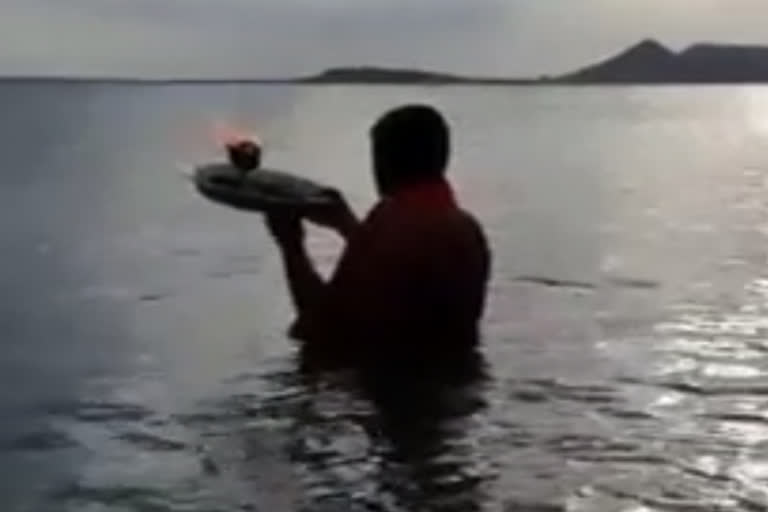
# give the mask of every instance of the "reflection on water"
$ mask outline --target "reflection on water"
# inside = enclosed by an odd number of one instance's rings
[[[472,439],[473,419],[483,408],[483,375],[480,359],[458,372],[445,372],[428,380],[401,375],[396,378],[338,372],[300,371],[298,364],[261,375],[245,374],[230,380],[228,396],[199,405],[194,411],[162,417],[133,404],[108,402],[79,402],[50,411],[91,446],[99,435],[100,451],[113,454],[111,464],[101,459],[97,472],[54,493],[55,500],[76,510],[92,504],[141,510],[169,510],[183,503],[194,504],[195,510],[257,510],[371,510],[480,510],[484,499],[483,483],[492,476],[474,454]],[[49,433],[43,443],[30,438],[18,442],[35,443],[34,449],[51,450],[62,447],[64,433]],[[31,447],[18,445],[14,448],[27,450]]]
[[[768,507],[768,385],[768,279],[766,275],[768,163],[765,123],[768,95],[762,88],[532,88],[479,90],[459,88],[84,87],[0,85],[7,106],[0,128],[5,144],[0,172],[0,227],[3,231],[0,310],[4,343],[0,366],[0,493],[5,511],[33,511],[432,510],[439,511],[758,511]],[[398,371],[373,377],[308,365],[283,334],[291,316],[276,255],[258,219],[202,202],[177,175],[177,164],[212,157],[213,149],[195,135],[215,119],[258,120],[272,166],[293,169],[347,190],[354,205],[363,211],[373,199],[365,134],[375,116],[397,102],[432,101],[445,109],[457,128],[455,177],[463,202],[481,217],[493,242],[496,266],[484,329],[484,366],[448,382],[427,371],[414,381]],[[339,241],[312,231],[311,247],[325,267],[334,261]]]

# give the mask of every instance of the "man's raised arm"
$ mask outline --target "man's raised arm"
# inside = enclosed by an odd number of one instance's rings
[[[328,290],[329,286],[318,273],[307,251],[305,243],[305,234],[300,217],[287,214],[272,214],[267,216],[267,227],[277,243],[282,259],[288,287],[298,317],[290,333],[293,337],[304,339],[312,336],[312,331],[320,330],[319,322],[325,314],[325,306],[330,298]],[[359,226],[358,220],[340,194],[336,194],[336,201],[325,210],[312,213],[307,219],[317,224],[334,230],[347,242]]]

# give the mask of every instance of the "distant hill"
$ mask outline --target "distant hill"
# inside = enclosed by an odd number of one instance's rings
[[[571,83],[745,83],[768,82],[768,47],[731,45],[703,44],[696,44],[679,53],[674,52],[654,40],[645,40],[613,57],[575,72],[559,77],[556,81]]]
[[[467,76],[420,70],[364,66],[362,67],[353,67],[333,68],[313,76],[292,81],[297,83],[308,84],[384,84],[407,85],[524,85],[541,82],[541,79],[531,79]]]
[[[756,46],[729,46],[709,44],[699,44],[690,47],[678,56],[678,60],[683,61],[688,68],[689,76],[695,80],[704,81],[743,82],[768,82],[768,47]]]
[[[677,74],[677,55],[666,47],[653,40],[646,40],[626,50],[615,56],[562,77],[560,78],[565,81],[588,82],[615,82],[660,81]]]
[[[303,79],[304,83],[432,83],[461,83],[469,80],[455,75],[417,70],[368,67],[350,67],[348,68],[335,68],[327,70],[318,75]]]
[[[768,83],[768,46],[728,45],[706,43],[696,44],[681,52],[675,52],[655,40],[647,39],[603,61],[555,78],[519,79],[471,77],[417,70],[370,67],[350,67],[330,69],[318,75],[298,80],[301,83],[400,84],[416,84],[514,85],[570,83],[574,84],[683,83]]]

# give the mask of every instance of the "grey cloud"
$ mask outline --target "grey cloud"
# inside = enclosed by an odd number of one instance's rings
[[[762,26],[768,7],[764,0],[238,0],[6,0],[0,3],[0,73],[79,73],[140,76],[289,75],[308,73],[330,66],[363,63],[427,67],[451,71],[511,75],[534,74],[564,70],[612,52],[643,37],[656,36],[677,46],[699,39],[768,42]]]

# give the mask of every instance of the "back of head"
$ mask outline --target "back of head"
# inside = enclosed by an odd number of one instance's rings
[[[450,134],[448,125],[443,116],[434,108],[424,105],[407,105],[388,112],[376,122],[372,130],[374,170],[379,192],[387,196],[401,187],[410,184],[442,178],[446,171],[450,153]]]

